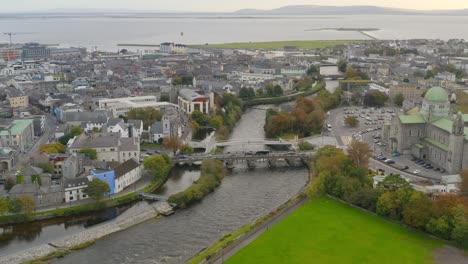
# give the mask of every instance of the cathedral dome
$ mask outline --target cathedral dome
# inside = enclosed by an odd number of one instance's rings
[[[438,103],[443,103],[448,102],[448,94],[446,90],[444,88],[440,87],[433,87],[427,91],[424,98],[429,102]]]

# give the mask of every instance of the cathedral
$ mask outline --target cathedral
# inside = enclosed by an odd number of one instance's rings
[[[444,168],[449,174],[457,174],[463,169],[468,169],[468,115],[454,111],[455,107],[449,100],[448,92],[443,88],[439,87],[433,87],[426,92],[421,109],[396,116],[392,119],[390,124],[386,124],[383,129],[382,136],[383,140],[387,142],[388,151],[404,154],[409,154],[429,162],[435,167]]]

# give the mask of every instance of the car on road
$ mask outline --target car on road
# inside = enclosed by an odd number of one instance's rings
[[[388,159],[384,161],[385,163],[390,164],[395,164],[395,161],[391,160],[392,159]]]
[[[397,157],[400,156],[400,153],[396,153],[398,152],[392,154],[393,157]]]
[[[414,174],[418,174],[422,171],[418,170],[414,170],[413,172]]]
[[[186,155],[178,155],[177,158],[180,159],[186,159],[189,157]]]
[[[401,170],[404,170],[402,171],[409,169],[409,167],[408,166],[404,166]]]

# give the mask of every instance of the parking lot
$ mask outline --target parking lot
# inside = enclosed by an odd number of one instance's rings
[[[423,161],[419,161],[410,155],[401,155],[398,153],[390,153],[386,151],[386,143],[381,140],[381,132],[384,124],[390,122],[392,118],[398,114],[398,109],[389,107],[381,108],[347,107],[333,110],[326,121],[328,132],[327,133],[335,136],[340,145],[347,145],[353,140],[362,141],[368,143],[374,153],[375,165],[373,169],[377,169],[386,170],[382,167],[391,167],[409,174],[421,176],[425,178],[436,179],[440,179],[440,176],[446,174],[438,168]],[[353,128],[345,125],[344,119],[349,116],[355,116],[359,121],[358,126]],[[387,166],[378,166],[379,163]],[[332,129],[328,129],[329,124]]]

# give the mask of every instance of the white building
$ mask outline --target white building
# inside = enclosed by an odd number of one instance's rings
[[[84,190],[87,186],[89,181],[87,177],[79,177],[81,178],[70,179],[66,179],[64,185],[64,198],[66,203],[71,202],[87,199],[88,197],[84,192]]]
[[[214,105],[214,94],[211,92],[207,95],[199,93],[193,90],[184,88],[179,91],[178,102],[179,107],[189,114],[197,110],[205,114],[209,114],[213,111]]]
[[[130,159],[118,166],[114,169],[115,173],[115,192],[113,193],[118,193],[120,192],[140,179],[141,179],[142,174],[142,170],[140,164],[138,164],[134,159]]]
[[[156,96],[140,96],[138,97],[130,97],[110,99],[105,99],[99,100],[99,109],[103,109],[108,110],[112,112],[113,117],[117,117],[121,115],[126,115],[130,110],[134,109],[150,107],[160,109],[161,107],[172,106],[178,109],[178,106],[174,104],[166,102],[158,102]]]

